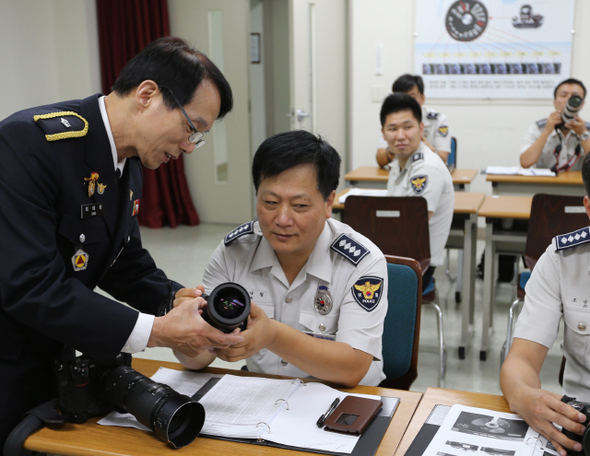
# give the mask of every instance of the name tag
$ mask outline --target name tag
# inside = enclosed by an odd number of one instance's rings
[[[91,204],[87,204],[81,205],[81,219],[86,219],[97,216],[104,216],[104,203],[93,203]]]

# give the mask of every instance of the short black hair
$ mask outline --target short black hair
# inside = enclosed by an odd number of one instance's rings
[[[583,97],[582,97],[584,100],[586,93],[586,89],[584,85],[580,80],[573,78],[569,78],[559,83],[554,90],[554,99],[556,98],[558,90],[562,85],[567,84],[576,84],[580,86],[583,90]]]
[[[392,92],[403,92],[405,93],[413,89],[414,86],[416,86],[421,94],[424,95],[424,85],[422,77],[418,75],[412,75],[406,73],[399,77],[395,80],[392,86]]]
[[[339,182],[341,159],[337,151],[327,142],[320,137],[303,130],[296,130],[275,134],[264,141],[257,150],[254,157],[252,167],[252,176],[255,189],[257,194],[261,181],[277,176],[287,170],[300,165],[311,164],[315,166],[317,177],[317,188],[326,200],[337,187]]]
[[[418,102],[408,94],[400,92],[395,92],[384,99],[380,113],[380,119],[382,128],[385,124],[386,119],[389,114],[407,110],[411,111],[418,122],[418,123],[422,122],[422,110]]]
[[[216,65],[203,53],[192,47],[183,39],[175,37],[164,37],[156,40],[149,44],[126,64],[113,86],[112,90],[122,96],[127,94],[137,87],[145,80],[152,80],[159,85],[170,89],[163,91],[164,102],[169,109],[177,108],[175,101],[169,91],[173,92],[183,107],[190,103],[200,83],[204,80],[212,82],[216,87],[219,93],[221,101],[220,112],[218,118],[222,118],[233,108],[233,97],[230,85]]]
[[[590,154],[586,154],[586,155],[583,160],[582,169],[581,173],[586,193],[586,195],[590,197]]]

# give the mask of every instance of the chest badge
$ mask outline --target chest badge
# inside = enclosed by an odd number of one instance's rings
[[[333,302],[331,294],[327,286],[319,285],[315,295],[314,301],[314,305],[315,309],[319,314],[323,315],[327,315],[332,310],[333,306]]]
[[[99,173],[95,172],[91,172],[90,177],[85,177],[84,179],[87,183],[87,189],[88,197],[92,197],[95,193],[98,185],[98,193],[102,195],[106,188],[106,184],[102,184],[97,182],[99,177]]]
[[[138,214],[140,205],[140,201],[141,200],[137,199],[133,202],[132,216],[136,216]]]
[[[104,192],[107,186],[106,184],[102,184],[97,182],[98,189],[98,193],[101,195],[105,193]]]
[[[86,269],[88,264],[89,259],[89,255],[83,249],[78,249],[71,259],[73,265],[74,271],[81,271]]]

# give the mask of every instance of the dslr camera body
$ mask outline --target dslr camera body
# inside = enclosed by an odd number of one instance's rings
[[[76,356],[74,350],[66,349],[55,364],[58,387],[58,404],[61,414],[65,416],[69,422],[84,423],[88,418],[106,414],[114,410],[123,413],[127,412],[133,414],[140,423],[154,431],[159,438],[174,448],[181,448],[192,442],[198,435],[204,423],[205,411],[201,404],[184,395],[177,392],[167,385],[156,382],[131,368],[131,355],[120,353],[111,365],[103,365],[83,355]]]
[[[583,456],[590,456],[590,428],[588,425],[590,422],[590,403],[578,401],[574,398],[563,395],[561,401],[569,405],[587,417],[583,424],[586,428],[581,436],[565,429],[562,429],[562,433],[569,438],[582,444],[583,449],[582,452],[575,452],[572,450],[567,450],[568,455]]]

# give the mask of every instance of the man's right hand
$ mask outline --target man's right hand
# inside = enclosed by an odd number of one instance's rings
[[[557,125],[563,124],[562,113],[558,111],[554,111],[548,116],[546,126],[545,124],[545,129],[549,134],[552,133]]]
[[[201,297],[189,300],[185,300],[175,307],[163,317],[156,317],[148,343],[147,347],[168,347],[188,356],[196,356],[205,349],[226,348],[244,340],[243,336],[238,333],[227,334],[211,326],[202,318],[200,310],[206,305],[206,301]]]

